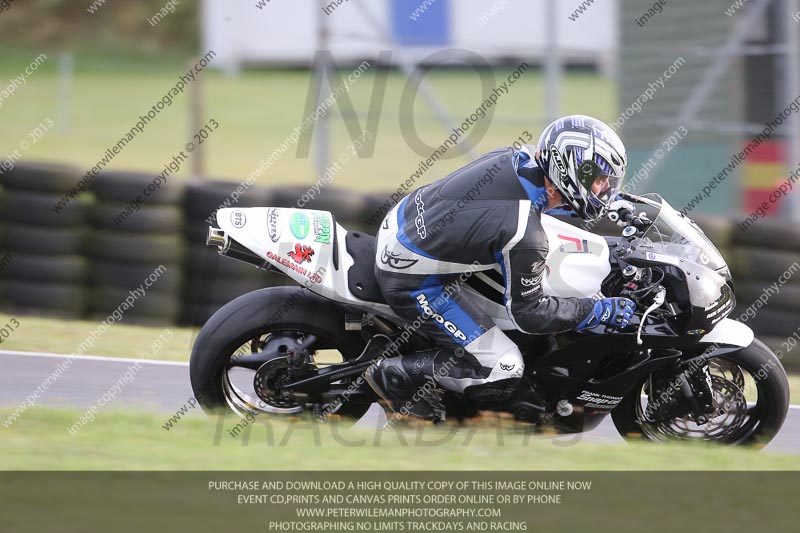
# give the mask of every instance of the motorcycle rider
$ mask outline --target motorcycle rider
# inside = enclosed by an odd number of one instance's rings
[[[575,115],[556,120],[543,131],[535,147],[497,149],[448,175],[407,195],[387,214],[379,230],[375,273],[386,301],[396,314],[419,325],[418,331],[434,341],[437,348],[398,357],[380,358],[364,375],[369,384],[397,412],[435,420],[444,418],[440,388],[458,392],[472,399],[496,401],[512,397],[524,370],[523,356],[516,344],[495,325],[489,315],[461,294],[461,281],[473,274],[481,276],[501,290],[507,314],[517,329],[525,333],[546,334],[570,330],[581,331],[602,324],[622,328],[627,325],[636,307],[627,298],[571,298],[544,296],[542,284],[549,244],[540,219],[542,213],[556,213],[563,205],[587,222],[602,217],[616,196],[625,173],[626,152],[622,141],[609,126],[591,116]]]

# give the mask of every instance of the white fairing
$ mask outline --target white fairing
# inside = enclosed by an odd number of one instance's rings
[[[548,239],[549,250],[546,262],[546,273],[543,284],[544,293],[551,296],[588,298],[595,297],[600,293],[602,282],[610,272],[609,253],[608,244],[604,238],[568,224],[544,214],[541,220]],[[514,330],[515,326],[508,316],[506,308],[484,297],[466,285],[462,290],[470,296],[474,304],[491,317],[501,330]]]
[[[544,294],[563,297],[592,297],[600,293],[602,282],[610,272],[609,247],[604,238],[561,221],[544,214],[541,220],[549,241],[549,250],[546,262],[546,274],[543,285]]]
[[[746,325],[731,319],[725,318],[716,325],[712,331],[701,338],[700,343],[717,344],[724,344],[745,347],[749,346],[754,340],[754,332]]]
[[[282,271],[299,284],[326,298],[342,302],[356,302],[365,307],[392,314],[387,305],[362,302],[348,290],[347,273],[354,261],[347,251],[345,244],[346,229],[334,222],[330,212],[304,209],[257,207],[253,208],[224,208],[217,212],[218,225],[226,234]],[[338,270],[334,265],[334,242],[338,249]]]

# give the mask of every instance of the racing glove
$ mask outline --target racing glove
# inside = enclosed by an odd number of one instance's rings
[[[616,200],[611,203],[608,209],[608,217],[612,222],[616,222],[618,226],[623,227],[628,223],[621,219],[620,212],[622,210],[628,210],[632,215],[636,215],[636,208],[632,203],[626,200],[622,199],[618,196]]]
[[[636,306],[634,302],[629,299],[620,297],[614,298],[606,298],[596,302],[592,311],[575,329],[579,331],[586,329],[592,328],[600,324],[605,324],[619,328],[623,328],[627,326],[635,310]]]

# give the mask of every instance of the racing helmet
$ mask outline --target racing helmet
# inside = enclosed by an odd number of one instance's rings
[[[585,115],[571,115],[559,119],[549,124],[539,138],[534,156],[536,163],[568,204],[583,220],[590,221],[604,216],[610,203],[616,198],[625,173],[627,161],[626,150],[621,140],[614,130],[602,121]]]

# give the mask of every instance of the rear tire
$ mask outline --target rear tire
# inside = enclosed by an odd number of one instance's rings
[[[243,295],[230,302],[217,311],[201,329],[195,342],[190,359],[190,377],[195,398],[208,416],[224,410],[234,410],[229,406],[223,382],[229,361],[236,350],[248,341],[268,333],[282,331],[300,331],[318,336],[314,349],[337,349],[345,359],[355,358],[361,353],[365,344],[359,335],[344,330],[344,317],[340,309],[330,302],[300,287],[281,286],[262,289]],[[337,413],[360,418],[369,408],[369,404],[345,402]]]

